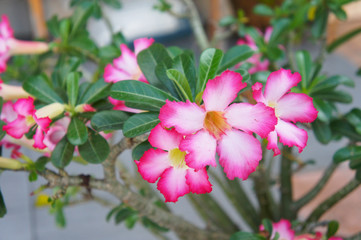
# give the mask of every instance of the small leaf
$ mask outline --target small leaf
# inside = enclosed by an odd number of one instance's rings
[[[355,108],[350,111],[350,112],[345,115],[345,117],[350,124],[352,124],[358,134],[361,134],[361,110],[357,108]]]
[[[91,120],[91,124],[94,129],[99,132],[99,131],[116,130],[120,130],[123,126],[124,122],[128,119],[129,115],[121,111],[113,110],[109,110],[105,111],[99,112],[94,115]]]
[[[237,64],[248,59],[249,58],[254,54],[254,52],[249,46],[245,45],[241,45],[239,46],[235,46],[228,50],[225,54],[223,58],[220,66],[218,70],[218,73],[220,73],[227,69],[232,67]]]
[[[129,217],[134,214],[134,210],[133,210],[129,208],[124,208],[122,209],[116,213],[115,218],[115,223],[118,224],[120,223]]]
[[[4,200],[1,190],[0,188],[0,218],[4,217],[7,212],[7,210]]]
[[[112,86],[111,91],[111,97],[128,102],[134,103],[138,103],[140,108],[142,106],[144,107],[140,109],[148,110],[148,106],[149,107],[160,109],[165,103],[165,100],[168,99],[172,101],[177,101],[174,97],[163,91],[149,84],[144,83],[139,81],[129,80],[125,80],[116,83]]]
[[[321,121],[327,123],[328,123],[332,116],[332,110],[333,110],[332,106],[324,101],[320,100],[316,98],[314,98],[313,101],[315,107],[318,111],[318,115],[317,118]]]
[[[316,84],[311,90],[311,95],[317,94],[319,92],[325,92],[330,91],[339,86],[340,85],[344,85],[350,87],[354,87],[354,81],[348,77],[346,76],[339,75],[335,75],[325,79]]]
[[[325,144],[326,144],[331,141],[332,137],[332,133],[330,127],[327,123],[322,122],[316,119],[311,125],[317,140],[322,143]]]
[[[99,79],[96,83],[91,84],[85,91],[78,102],[81,103],[88,103],[90,104],[108,96],[109,96],[109,92],[111,85],[106,83],[103,79]]]
[[[67,137],[70,143],[74,145],[79,145],[83,144],[87,141],[88,137],[87,127],[86,126],[83,121],[75,117],[73,117],[68,127],[67,133]]]
[[[78,31],[78,29],[85,25],[85,24],[87,20],[91,15],[93,11],[93,5],[89,5],[85,7],[80,7],[76,8],[73,14],[72,13],[72,17],[73,27],[72,25],[71,35],[75,35]]]
[[[209,79],[213,79],[216,75],[217,72],[223,56],[223,52],[221,50],[213,48],[209,48],[203,52],[202,53],[200,57],[199,70],[199,75],[196,90],[197,93],[204,91],[206,84],[207,83]]]
[[[108,157],[110,150],[108,143],[100,134],[93,131],[92,129],[88,128],[89,135],[88,136],[88,140],[83,144],[78,146],[80,155],[88,162],[90,163],[97,164],[102,162]]]
[[[133,228],[139,219],[138,214],[134,214],[130,216],[124,221],[126,222],[124,222],[126,227],[129,229],[133,229]]]
[[[336,221],[330,221],[328,224],[328,230],[327,228],[326,238],[328,239],[335,235],[338,230],[339,226],[339,223]]]
[[[120,205],[115,207],[108,213],[106,217],[106,221],[108,222],[115,213],[124,208],[124,207],[121,203]]]
[[[316,18],[311,29],[311,32],[314,37],[317,38],[321,37],[324,33],[326,29],[328,17],[328,11],[327,9],[323,7],[319,7],[316,12]]]
[[[42,101],[46,103],[52,103],[56,102],[63,103],[63,101],[52,88],[44,75],[40,75],[35,77],[30,77],[29,79],[24,82],[23,87],[25,91],[26,91],[33,96]]]
[[[57,208],[55,213],[55,217],[56,225],[61,228],[64,228],[66,225],[66,220],[64,215],[63,208]]]
[[[79,88],[79,80],[81,73],[77,72],[71,72],[73,73],[69,73],[67,77],[67,91],[69,103],[72,105],[70,106],[76,106],[78,96]]]
[[[260,235],[246,232],[236,232],[238,233],[233,234],[229,240],[266,240],[266,238]]]
[[[264,4],[258,4],[253,8],[253,12],[256,14],[264,16],[273,16],[274,14],[274,13],[273,9],[268,6]]]
[[[279,38],[283,35],[289,31],[288,29],[290,25],[290,19],[286,18],[281,18],[276,20],[275,20],[272,25],[273,25],[273,30],[268,44],[272,45],[274,44],[278,44],[279,42]]]
[[[155,69],[158,64],[162,62],[171,62],[172,60],[168,53],[166,49],[163,45],[156,43],[154,43],[148,48],[138,53],[137,57],[137,61],[139,66],[147,80],[150,84],[154,86],[165,90],[165,86],[159,81],[155,73]]]
[[[272,222],[268,219],[263,219],[262,222],[262,224],[264,228],[269,234],[271,236],[273,232],[273,227]]]
[[[191,90],[188,82],[186,78],[182,73],[175,69],[170,69],[168,70],[167,71],[167,75],[171,80],[175,82],[178,88],[182,93],[182,97],[183,95],[185,99],[192,101],[193,99]]]
[[[159,123],[158,114],[156,113],[140,113],[132,116],[124,123],[123,132],[124,136],[131,138],[142,134],[148,132],[152,129]]]
[[[66,136],[64,136],[59,142],[56,146],[51,155],[51,161],[53,164],[55,166],[59,168],[63,168],[69,164],[73,156],[74,148],[74,146],[68,141]]]
[[[310,82],[311,72],[313,63],[311,57],[310,53],[307,51],[297,51],[295,55],[296,61],[297,66],[300,73],[302,77],[301,85],[303,89],[306,89],[308,86]]]
[[[29,182],[33,182],[37,180],[38,178],[38,176],[36,172],[34,171],[30,171],[28,178]]]
[[[39,158],[38,158],[36,162],[35,163],[35,167],[37,171],[43,171],[45,170],[45,166],[50,160],[50,158],[43,156]]]
[[[168,229],[160,226],[159,225],[148,218],[147,217],[143,217],[142,220],[142,224],[147,228],[154,229],[161,232],[165,232],[169,231]]]

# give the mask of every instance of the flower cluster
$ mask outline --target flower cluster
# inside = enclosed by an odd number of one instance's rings
[[[282,219],[278,222],[272,223],[272,234],[269,239],[273,239],[276,235],[277,232],[279,236],[278,240],[279,239],[284,240],[320,240],[327,239],[321,232],[317,232],[314,234],[307,234],[295,235],[295,231],[292,228],[290,221],[285,219]],[[328,238],[328,240],[343,240],[342,238],[333,236],[333,237]],[[265,229],[263,225],[260,226],[260,231],[264,231]]]
[[[252,88],[256,104],[244,103],[232,103],[236,98],[238,93],[248,85],[242,81],[242,76],[238,73],[227,70],[220,75],[208,81],[202,97],[204,104],[200,106],[190,101],[182,102],[166,101],[159,114],[160,124],[151,133],[149,141],[153,147],[158,149],[149,149],[137,163],[141,176],[150,182],[154,182],[160,177],[158,188],[168,201],[175,201],[189,191],[197,193],[207,192],[211,190],[208,184],[205,167],[210,166],[217,167],[216,152],[219,157],[219,162],[229,179],[239,178],[246,180],[251,173],[255,171],[262,157],[262,146],[254,134],[268,139],[268,149],[272,149],[275,155],[280,153],[277,143],[279,138],[280,142],[288,146],[297,146],[301,152],[307,141],[307,132],[295,126],[294,122],[311,122],[315,120],[318,112],[314,107],[311,98],[304,94],[290,92],[291,88],[295,86],[302,80],[299,73],[292,74],[290,70],[281,69],[269,75],[263,95],[261,83],[256,83]],[[189,170],[200,179],[195,183],[189,175]],[[203,185],[196,188],[191,186],[197,183]]]
[[[26,54],[40,54],[49,51],[49,44],[42,42],[25,41],[19,40],[14,38],[13,31],[11,27],[8,19],[6,15],[1,16],[0,29],[0,74],[6,70],[6,64],[11,55]]]

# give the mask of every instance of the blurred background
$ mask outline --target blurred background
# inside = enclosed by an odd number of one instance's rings
[[[62,229],[56,226],[54,216],[50,214],[48,208],[35,208],[35,198],[29,195],[44,182],[40,180],[30,183],[27,174],[6,172],[0,175],[0,183],[8,209],[8,214],[0,220],[0,240],[43,240],[84,239],[90,240],[107,239],[125,239],[129,240],[146,239],[152,240],[157,238],[149,233],[146,229],[138,225],[132,230],[128,230],[123,224],[115,225],[113,221],[106,222],[105,218],[111,207],[92,202],[72,206],[65,208],[66,228]],[[102,7],[115,32],[121,31],[129,42],[140,37],[151,37],[168,46],[178,46],[199,52],[189,24],[186,20],[180,20],[168,14],[152,9],[158,0],[121,0],[121,9],[114,9],[107,6]],[[21,39],[48,38],[45,21],[58,14],[59,18],[71,15],[70,0],[0,0],[0,15],[7,14],[14,30],[16,38]],[[251,24],[260,28],[265,28],[268,24],[268,19],[264,17],[259,17],[252,14],[252,9],[255,4],[263,1],[221,0],[195,0],[209,35],[213,35],[217,28],[218,21],[224,16],[235,13],[239,9],[243,9]],[[310,132],[308,146],[300,156],[304,159],[317,159],[316,168],[307,167],[294,178],[294,183],[297,187],[296,198],[312,187],[312,183],[319,177],[321,168],[329,164],[336,149],[340,148],[345,143],[339,142],[333,142],[327,146],[319,145]],[[328,56],[323,70],[331,74],[342,74],[355,79],[355,73],[361,63],[361,37],[356,37],[338,49],[336,53]],[[340,220],[341,233],[348,235],[361,230],[357,216],[361,216],[360,197],[360,188],[338,205],[328,214],[324,218]],[[343,22],[331,18],[328,24],[328,42],[356,27],[361,27],[361,6],[358,2],[347,6],[348,20]],[[352,177],[346,166],[337,172],[326,189],[319,198],[309,204],[304,210],[304,214],[308,213],[322,198],[341,186]],[[105,21],[92,18],[88,25],[91,36],[101,46],[109,42],[111,38]],[[201,220],[191,209],[187,200],[184,196],[175,204],[169,205],[178,214],[200,226]],[[72,162],[67,171],[72,174],[81,173],[102,177],[101,166],[88,165],[83,167]],[[354,98],[354,105],[347,105],[344,111],[361,104],[361,83],[356,79],[356,88],[350,90]],[[317,50],[317,44],[305,38],[297,48],[302,49]],[[130,168],[134,166],[129,150],[119,157],[119,161],[123,161]],[[176,12],[182,12],[183,6],[180,0],[169,0]],[[226,48],[233,45],[238,38],[234,38],[218,47]],[[227,201],[220,196],[216,186],[212,193],[220,201]],[[116,203],[115,199],[102,193],[96,193],[102,195],[111,202]],[[228,209],[233,218],[242,225],[241,220]],[[245,181],[248,191],[252,187]],[[169,235],[170,239],[175,239],[174,235]],[[276,4],[282,1],[272,1]]]

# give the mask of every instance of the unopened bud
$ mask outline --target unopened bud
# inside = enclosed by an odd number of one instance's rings
[[[94,112],[97,110],[94,108],[89,104],[79,104],[81,105],[77,105],[74,110],[76,110],[74,111],[80,113],[87,112]]]
[[[12,100],[16,100],[20,98],[26,98],[30,96],[32,96],[26,92],[21,86],[14,86],[6,84],[4,84],[0,79],[0,95],[5,101]]]
[[[51,119],[53,119],[64,112],[65,108],[64,104],[58,103],[53,103],[48,105],[47,105],[37,110],[35,114],[37,118],[44,118],[48,117]]]
[[[0,157],[0,168],[7,169],[17,170],[22,168],[23,166],[24,165],[20,162],[14,159],[10,158],[8,158]]]
[[[50,49],[48,43],[35,41],[26,41],[18,40],[13,38],[9,40],[9,42],[10,52],[9,50],[10,55],[14,55],[33,54],[41,54],[46,52]]]

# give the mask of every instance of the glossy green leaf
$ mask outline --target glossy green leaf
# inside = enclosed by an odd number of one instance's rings
[[[328,230],[327,228],[326,238],[328,239],[333,236],[335,235],[338,230],[339,226],[339,223],[336,221],[330,221],[328,224]]]
[[[311,73],[313,63],[312,60],[310,53],[307,51],[297,51],[295,55],[296,63],[299,71],[302,77],[302,80],[301,85],[303,89],[306,89],[308,86],[310,82]]]
[[[115,223],[118,224],[120,223],[135,213],[135,211],[129,208],[124,208],[120,210],[115,214]]]
[[[71,23],[70,19],[63,19],[60,21],[59,28],[59,32],[63,42],[65,43],[69,40],[68,39],[70,33],[71,27]]]
[[[350,87],[354,87],[354,81],[350,78],[346,76],[340,75],[334,75],[336,76],[332,76],[321,81],[317,84],[311,89],[311,94],[317,94],[315,93],[326,91],[326,92],[331,90],[339,86],[340,85],[344,85]]]
[[[282,18],[275,20],[272,25],[273,25],[273,29],[269,42],[270,45],[277,44],[278,44],[279,40],[279,39],[282,35],[286,34],[290,25],[290,20],[287,18]]]
[[[64,136],[59,142],[56,146],[51,155],[51,161],[53,164],[55,166],[59,168],[63,168],[69,164],[70,163],[73,156],[74,149],[74,145],[73,145],[68,141],[66,136]]]
[[[343,103],[351,103],[352,101],[352,96],[347,92],[339,90],[335,90],[333,91],[323,91],[313,95],[313,96],[317,96],[317,98],[328,101]]]
[[[316,119],[311,125],[317,140],[322,143],[325,144],[326,144],[331,141],[332,137],[332,132],[330,128],[329,124],[322,122],[321,121]]]
[[[172,80],[175,83],[182,94],[183,97],[188,100],[193,101],[193,99],[191,89],[187,80],[184,74],[175,69],[169,69],[168,71],[167,69],[167,74],[168,78]]]
[[[244,232],[238,232],[234,234],[230,237],[230,240],[266,240],[266,238],[260,235],[252,233]]]
[[[317,38],[321,37],[324,33],[326,29],[328,17],[328,11],[327,9],[323,7],[319,7],[317,10],[315,15],[316,17],[311,29],[311,32],[314,37]]]
[[[38,158],[36,162],[35,163],[35,167],[37,171],[44,171],[45,169],[46,164],[50,161],[50,158],[43,156],[39,158]]]
[[[73,117],[68,127],[67,133],[67,137],[69,142],[74,145],[79,145],[83,144],[87,141],[88,137],[87,127],[86,126],[83,121],[76,117]]]
[[[177,89],[176,84],[168,78],[167,73],[166,71],[171,68],[172,68],[172,63],[168,62],[169,63],[163,62],[162,62],[156,66],[155,72],[157,77],[167,89],[171,95],[178,99],[182,99],[181,96],[179,89]]]
[[[361,147],[359,146],[347,146],[349,147],[344,147],[340,149],[333,155],[333,159],[334,163],[339,163],[348,160],[361,159]]]
[[[95,102],[99,100],[108,96],[109,96],[109,92],[111,85],[105,82],[104,81],[103,79],[99,79],[98,81],[92,84],[86,89],[84,93],[81,97],[79,101],[79,103],[88,103],[90,104]]]
[[[240,73],[242,77],[242,81],[244,82],[248,82],[246,81],[250,80],[251,77],[248,71],[244,69],[240,68],[234,71]]]
[[[134,214],[130,216],[124,221],[125,226],[129,229],[133,229],[133,228],[139,219],[139,218],[138,214]]]
[[[75,8],[75,10],[73,14],[72,15],[72,24],[73,22],[71,33],[72,36],[76,34],[81,27],[85,26],[85,24],[87,20],[91,15],[93,11],[93,5],[89,5],[86,7],[81,7]]]
[[[92,129],[88,128],[88,140],[83,144],[78,146],[80,155],[82,156],[84,160],[90,163],[96,164],[101,163],[107,158],[110,152],[110,149],[108,143],[100,134],[93,131]]]
[[[328,123],[332,116],[332,113],[333,109],[331,105],[324,101],[320,100],[316,98],[314,98],[313,101],[315,107],[318,111],[318,115],[317,117],[320,121]]]
[[[159,123],[158,114],[156,113],[140,113],[132,116],[125,122],[123,128],[123,132],[124,136],[131,138],[142,134],[148,132],[152,129]]]
[[[273,226],[271,221],[268,219],[263,219],[262,222],[262,224],[264,228],[269,234],[270,235],[272,235],[273,230]]]
[[[220,73],[227,69],[232,67],[239,63],[246,60],[251,57],[254,53],[254,52],[249,46],[245,45],[241,45],[239,46],[235,46],[228,50],[225,54],[218,70],[218,73]]]
[[[6,215],[7,211],[7,210],[4,200],[1,190],[0,188],[0,218],[4,217]]]
[[[197,77],[194,59],[192,55],[186,52],[174,58],[174,62],[172,66],[173,69],[176,69],[184,75],[188,81],[193,97],[195,94]]]
[[[156,67],[159,63],[164,62],[171,62],[172,60],[168,53],[166,49],[163,45],[156,43],[154,43],[148,48],[140,52],[137,56],[137,60],[138,64],[144,75],[150,84],[156,87],[163,89],[165,89],[165,87],[159,80],[156,75],[155,70]]]
[[[167,51],[169,55],[172,59],[180,55],[184,52],[183,49],[180,48],[176,46],[170,46],[172,47],[168,47],[167,50]]]
[[[176,101],[177,99],[165,92],[149,84],[144,83],[139,81],[129,80],[126,80],[115,83],[112,87],[111,90],[111,97],[116,99],[121,100],[128,102],[138,103],[139,105],[144,107],[140,109],[148,110],[149,105],[151,107],[160,109],[165,103],[165,100],[168,99],[172,101]]]
[[[42,101],[46,103],[51,103],[56,102],[63,103],[63,101],[52,88],[44,75],[40,75],[35,77],[31,77],[23,83],[23,86],[24,90],[33,96]]]
[[[361,134],[361,110],[357,108],[355,108],[350,111],[350,112],[345,115],[345,117],[350,124],[352,124],[358,134]]]
[[[132,159],[134,160],[138,160],[143,156],[144,152],[150,149],[151,148],[153,148],[148,141],[149,140],[145,141],[137,145],[132,151]]]
[[[159,225],[148,218],[147,217],[143,217],[142,220],[142,224],[147,228],[154,229],[161,232],[165,232],[169,231],[168,229],[160,226]]]
[[[115,110],[106,110],[108,111],[104,111],[98,112],[92,117],[91,122],[92,127],[97,131],[116,130],[120,130],[123,126],[124,122],[128,119],[129,115],[124,112]]]
[[[331,128],[333,132],[346,137],[354,141],[361,141],[361,135],[357,133],[357,132],[355,129],[348,121],[344,120],[336,120],[331,122]]]
[[[272,8],[265,4],[258,4],[253,8],[253,12],[256,14],[264,16],[273,16],[274,14],[274,12]]]
[[[79,79],[81,75],[81,73],[79,72],[73,72],[67,75],[67,91],[69,103],[73,106],[75,106],[77,102],[78,95],[79,89]]]
[[[213,79],[216,75],[219,66],[222,60],[223,54],[221,50],[213,48],[209,48],[203,52],[202,53],[200,57],[199,70],[199,74],[198,81],[196,85],[196,93],[198,93],[204,91],[206,84],[207,83],[209,79]]]

